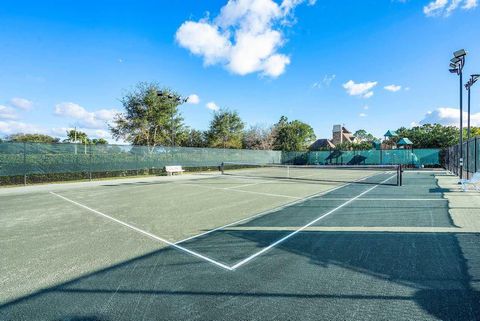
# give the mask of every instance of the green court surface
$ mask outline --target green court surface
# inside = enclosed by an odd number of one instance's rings
[[[313,179],[273,179],[235,175],[209,175],[205,174],[0,189],[0,242],[0,320],[86,320],[90,321],[139,320],[480,320],[480,192],[460,192],[456,177],[444,171],[405,171],[402,186],[396,186],[396,176],[390,171],[374,172],[362,171],[350,172],[333,170]]]

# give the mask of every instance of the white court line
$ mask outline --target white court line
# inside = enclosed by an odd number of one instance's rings
[[[359,201],[448,201],[447,199],[431,198],[433,199],[423,198],[417,198],[419,199],[411,198],[360,198],[356,200]],[[349,198],[324,198],[323,201],[326,200],[337,200],[335,201],[349,200]]]
[[[298,197],[280,194],[276,194],[259,192],[232,189],[232,188],[206,186],[198,184],[179,183],[178,185],[192,186],[204,188],[208,189],[219,190],[232,191],[236,192],[252,194],[269,196],[296,199],[303,199],[300,197]]]
[[[122,221],[96,210],[63,196],[53,192],[49,193],[62,199],[92,212],[115,222],[131,229],[137,232],[147,236],[158,241],[165,243],[175,248],[190,254],[196,257],[228,270],[232,271],[232,268],[226,265],[216,261],[210,258],[180,246],[167,240],[148,232]]]
[[[322,219],[328,216],[364,195],[376,188],[378,185],[375,185],[353,198],[347,201],[335,208],[312,221],[293,232],[289,234],[268,246],[264,248],[260,251],[242,260],[231,267],[232,271],[239,267],[247,263],[256,257],[264,253],[298,233],[304,230],[317,222]],[[379,185],[384,183],[396,176],[394,175],[381,182]]]
[[[230,226],[261,216],[278,211],[287,207],[292,206],[296,204],[301,203],[312,198],[322,196],[344,187],[348,186],[357,182],[379,175],[383,174],[385,173],[376,173],[364,178],[359,179],[336,187],[320,192],[316,193],[310,195],[277,207],[259,213],[237,221],[218,227],[196,235],[183,239],[179,241],[175,242],[175,244],[179,244],[188,241],[217,231]]]
[[[316,193],[300,199],[282,205],[256,214],[239,220],[207,231],[187,238],[179,241],[175,242],[175,244],[179,244],[184,242],[190,240],[203,236],[222,229],[254,218],[278,211],[282,209],[305,201],[309,199],[333,192],[333,191],[351,184],[352,183],[349,183],[324,191]]]
[[[264,180],[256,183],[252,183],[235,186],[224,188],[227,189],[234,189],[251,186],[259,185],[261,184],[276,183],[280,180],[294,180],[300,178],[308,177],[312,177],[312,175],[310,174],[308,175],[303,175],[299,176],[291,177],[280,178],[275,180]],[[365,178],[364,178],[360,180],[367,179]],[[317,180],[321,181],[321,179],[319,179]],[[251,178],[249,177],[247,176],[247,178]]]

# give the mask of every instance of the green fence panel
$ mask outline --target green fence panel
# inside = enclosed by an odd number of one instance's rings
[[[282,153],[278,151],[198,148],[176,147],[159,147],[108,145],[54,144],[28,143],[0,143],[0,176],[9,176],[56,173],[106,172],[162,168],[168,165],[180,165],[186,167],[209,167],[218,166],[223,162],[262,163],[282,163]]]
[[[13,143],[0,143],[0,176],[10,176],[57,173],[84,173],[107,172],[152,169],[160,169],[168,165],[180,165],[184,167],[210,167],[217,166],[224,162],[230,162],[264,164],[274,163],[279,164],[313,165],[320,164],[350,164],[381,165],[398,164],[419,166],[424,165],[439,165],[439,149],[388,150],[330,151],[298,152],[285,152],[265,150],[218,149],[208,148],[170,147],[158,146],[154,147],[123,145],[93,145],[71,144]],[[474,143],[469,153],[474,153]],[[478,164],[478,153],[476,159]]]

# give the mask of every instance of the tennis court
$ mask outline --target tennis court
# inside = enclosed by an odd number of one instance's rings
[[[480,307],[480,193],[461,192],[456,177],[443,170],[405,171],[399,186],[399,172],[393,167],[380,166],[340,168],[270,166],[263,168],[230,164],[232,168],[223,173],[202,173],[169,177],[139,178],[1,189],[0,244],[3,251],[1,268],[0,320],[386,320],[478,320]]]

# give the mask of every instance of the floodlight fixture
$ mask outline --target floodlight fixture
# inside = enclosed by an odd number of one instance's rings
[[[472,85],[480,78],[480,74],[473,74],[472,73],[471,78]]]
[[[467,55],[467,52],[463,49],[459,49],[461,50],[456,51],[453,53],[455,58],[461,58]]]
[[[451,64],[449,66],[454,69],[458,68],[457,67],[457,65],[453,63],[449,63]]]
[[[459,58],[455,58],[455,57],[449,60],[454,64],[456,64],[460,62],[462,60]]]
[[[458,69],[454,68],[456,69],[450,69],[448,70],[452,73],[458,73]]]

